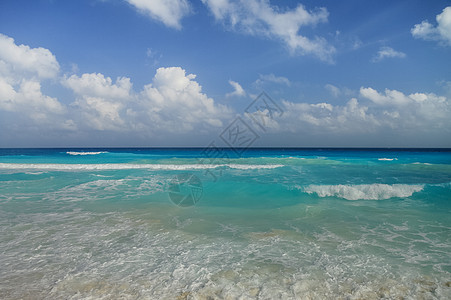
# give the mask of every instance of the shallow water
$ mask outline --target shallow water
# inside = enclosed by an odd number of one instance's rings
[[[86,299],[201,299],[214,298],[273,299],[277,298],[366,299],[392,298],[451,299],[451,151],[307,149],[247,149],[241,157],[226,149],[229,158],[213,159],[198,149],[2,149],[0,155],[0,299],[34,299],[57,298]]]

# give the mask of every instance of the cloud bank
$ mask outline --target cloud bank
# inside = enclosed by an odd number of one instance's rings
[[[0,68],[0,146],[28,145],[37,146],[33,141],[49,138],[49,143],[61,140],[63,145],[80,142],[99,146],[106,141],[112,145],[124,145],[124,141],[139,141],[139,145],[160,145],[165,141],[175,145],[176,137],[182,137],[178,145],[204,145],[190,142],[198,136],[210,139],[218,134],[238,116],[252,123],[250,115],[219,103],[203,92],[195,74],[190,74],[180,67],[159,67],[150,82],[138,91],[134,89],[131,79],[126,77],[111,78],[101,73],[69,74],[59,76],[59,65],[54,55],[48,49],[17,45],[12,38],[0,34]],[[284,113],[276,118],[271,118],[269,111],[259,111],[258,119],[265,118],[267,136],[272,145],[325,146],[315,141],[322,139],[334,145],[361,146],[363,140],[372,141],[380,146],[424,146],[449,145],[451,137],[451,102],[449,98],[431,93],[420,92],[407,94],[397,90],[389,89],[379,91],[371,87],[362,87],[343,103],[338,103],[336,98],[350,95],[330,84],[325,87],[335,98],[333,102],[307,103],[281,99],[276,99]],[[58,88],[65,87],[69,93],[63,100],[43,92],[42,86],[50,82]],[[271,75],[262,75],[260,79],[289,86],[288,79]],[[236,95],[245,94],[244,89],[236,82],[230,81]],[[29,57],[22,61],[23,56]]]
[[[357,98],[352,98],[342,105],[333,104],[325,102],[319,103],[299,103],[283,100],[282,107],[284,114],[268,129],[274,133],[289,132],[298,135],[300,141],[304,140],[311,141],[321,137],[325,141],[322,145],[327,144],[327,140],[335,144],[341,141],[348,146],[351,139],[353,145],[363,145],[356,142],[360,139],[367,145],[385,145],[410,146],[415,145],[428,146],[428,144],[421,144],[425,138],[437,142],[449,141],[451,134],[451,101],[445,97],[429,93],[415,93],[407,95],[399,91],[386,89],[383,93],[369,87],[361,87]]]

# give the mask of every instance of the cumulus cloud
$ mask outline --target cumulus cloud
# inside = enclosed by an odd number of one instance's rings
[[[77,97],[76,101],[72,105],[81,112],[85,124],[94,129],[99,130],[128,131],[140,131],[160,133],[167,132],[179,133],[197,130],[204,130],[223,126],[223,119],[231,116],[231,111],[228,107],[216,104],[213,99],[204,94],[194,74],[186,74],[185,70],[179,67],[158,68],[150,84],[145,85],[142,91],[133,93],[130,78],[118,77],[114,83],[110,77],[106,77],[102,74],[85,74],[81,76],[73,75],[64,79],[63,84],[73,90]]]
[[[419,144],[430,138],[437,143],[442,140],[447,141],[451,135],[451,100],[445,97],[436,95],[432,93],[421,93],[405,94],[396,90],[387,90],[380,92],[370,87],[362,87],[358,96],[350,99],[344,104],[337,105],[325,102],[317,103],[298,103],[285,100],[281,100],[281,107],[284,112],[282,116],[271,120],[273,122],[267,128],[269,133],[279,136],[290,134],[299,138],[298,142],[308,141],[306,145],[311,145],[312,141],[319,141],[317,145],[332,145],[327,142],[337,145],[349,146],[376,145],[391,145],[408,146],[417,145],[428,146],[428,144]]]
[[[100,73],[87,73],[80,75],[66,75],[52,82],[53,86],[60,84],[73,92],[73,97],[66,99],[68,106],[64,105],[57,98],[44,94],[42,85],[45,80],[58,78],[59,65],[55,57],[47,48],[31,48],[25,45],[16,45],[13,39],[0,34],[0,109],[2,125],[4,129],[3,136],[7,134],[6,128],[18,131],[7,135],[12,139],[16,135],[25,137],[31,126],[35,132],[63,132],[68,130],[79,136],[89,136],[94,132],[107,132],[121,134],[130,134],[134,136],[145,134],[155,135],[208,132],[220,129],[226,120],[230,120],[234,115],[233,110],[224,105],[218,104],[204,93],[194,74],[186,74],[185,70],[179,67],[159,68],[151,82],[139,91],[134,91],[130,78],[120,77],[113,79]],[[237,87],[236,94],[240,95],[245,91]],[[13,121],[8,123],[6,119]]]
[[[437,41],[441,44],[451,46],[451,6],[447,6],[441,13],[436,16],[437,25],[435,26],[426,20],[421,22],[420,24],[416,24],[411,30],[413,37],[425,40],[433,41]]]
[[[195,82],[196,75],[192,74],[186,74],[185,70],[179,67],[170,67],[166,68],[158,68],[151,84],[146,85],[139,96],[139,104],[145,114],[141,119],[142,124],[145,124],[158,130],[161,129],[165,131],[180,133],[195,130],[195,129],[203,131],[213,128],[221,128],[224,119],[230,118],[232,114],[232,110],[226,106],[220,104],[216,104],[214,100],[202,92],[202,88],[196,80]]]
[[[402,52],[394,50],[393,48],[389,47],[381,47],[379,51],[377,52],[376,56],[373,57],[371,61],[374,62],[379,62],[387,58],[405,58],[406,56],[406,54]]]
[[[49,114],[61,114],[65,112],[65,109],[57,99],[42,94],[40,82],[30,80],[23,80],[18,88],[16,89],[0,77],[0,110],[3,110],[12,112],[16,112],[27,115],[40,123],[45,122]]]
[[[415,93],[407,95],[399,91],[386,89],[383,94],[371,88],[365,88],[361,87],[360,93],[363,98],[369,99],[373,103],[377,105],[372,108],[378,112],[382,120],[391,127],[416,129],[422,131],[429,131],[441,127],[444,131],[449,133],[451,124],[449,117],[451,113],[451,104],[450,100],[443,96],[438,96],[432,93]]]
[[[399,106],[401,105],[405,105],[411,102],[412,99],[400,92],[396,90],[392,90],[386,89],[384,94],[379,92],[374,89],[369,87],[367,88],[362,87],[360,90],[360,95],[365,98],[370,100],[374,103],[380,105],[391,105],[389,106],[395,105]]]
[[[63,80],[63,84],[72,89],[75,93],[79,95],[96,97],[109,98],[126,98],[129,96],[132,85],[129,78],[124,77],[120,77],[116,79],[116,83],[113,84],[111,77],[106,77],[102,74],[98,73],[93,73],[91,74],[84,74],[80,77],[73,75],[69,77],[65,77]]]
[[[229,80],[229,84],[233,87],[234,91],[226,94],[226,97],[230,97],[237,96],[239,97],[247,95],[246,94],[246,93],[242,87],[239,83],[231,80]]]
[[[333,62],[332,56],[335,52],[335,48],[329,45],[325,39],[320,37],[309,38],[299,33],[302,27],[307,26],[314,26],[318,24],[327,22],[329,13],[326,8],[319,8],[312,11],[307,11],[301,3],[295,9],[289,10],[283,10],[270,4],[268,0],[202,0],[203,3],[209,7],[216,20],[221,21],[227,28],[251,35],[267,37],[282,41],[293,55],[298,54],[312,54],[324,61]]]
[[[129,78],[121,77],[117,78],[115,84],[110,77],[106,77],[102,74],[98,73],[84,74],[80,77],[76,75],[63,78],[62,84],[71,89],[76,95],[78,99],[71,105],[81,110],[83,118],[87,125],[98,130],[119,130],[124,129],[124,121],[120,115],[121,111],[125,108],[126,104],[131,98],[130,92],[132,85]]]
[[[10,83],[18,83],[23,77],[27,77],[37,79],[53,78],[56,77],[59,71],[59,65],[54,55],[47,49],[39,47],[40,48],[31,48],[26,45],[17,45],[13,38],[0,34],[0,76],[1,76]]]
[[[281,76],[276,76],[272,73],[268,74],[260,74],[258,79],[255,82],[255,84],[259,86],[269,82],[272,83],[280,84],[288,86],[291,86],[291,83],[289,79],[285,77]]]
[[[0,110],[15,113],[22,118],[26,116],[31,119],[37,124],[49,124],[56,120],[61,121],[60,117],[65,111],[65,107],[55,98],[43,94],[41,88],[41,81],[47,79],[56,77],[59,71],[59,65],[55,57],[48,49],[40,48],[31,48],[25,45],[17,45],[13,38],[0,34]]]
[[[142,13],[154,19],[163,23],[167,26],[177,29],[181,29],[181,19],[185,16],[190,13],[190,6],[187,0],[125,0],[132,5]]]
[[[47,49],[15,44],[13,39],[0,35],[4,47],[0,47],[0,122],[2,127],[0,145],[7,146],[5,140],[17,141],[31,138],[36,141],[46,138],[51,142],[70,132],[79,137],[84,136],[86,141],[93,142],[92,133],[101,138],[108,131],[112,140],[126,137],[132,142],[142,135],[154,137],[167,137],[168,142],[174,136],[189,135],[193,137],[218,133],[238,115],[229,107],[218,103],[204,93],[194,74],[190,74],[180,67],[158,68],[151,82],[138,91],[134,90],[130,78],[120,76],[114,80],[100,73],[64,76],[53,83],[62,85],[73,91],[74,97],[67,100],[72,104],[65,106],[56,97],[45,95],[45,83],[50,78],[58,78],[59,65],[54,55]],[[298,137],[309,145],[319,137],[325,137],[325,141],[333,141],[328,145],[336,145],[343,140],[343,146],[349,145],[349,141],[357,142],[365,138],[380,146],[388,132],[393,138],[384,145],[395,145],[400,140],[410,139],[407,146],[417,145],[418,141],[430,140],[436,145],[442,141],[449,141],[451,134],[451,100],[448,96],[441,96],[431,93],[415,93],[407,94],[400,91],[387,89],[382,91],[369,87],[361,87],[358,93],[351,93],[330,84],[325,86],[332,94],[350,96],[345,104],[317,103],[301,103],[285,100],[279,101],[283,114],[273,118],[268,110],[259,112],[258,118],[264,121],[266,134],[275,134],[283,145],[294,140],[286,137]],[[288,79],[271,74],[259,76],[261,81],[290,85]],[[237,82],[230,82],[239,95],[244,92]],[[17,59],[25,55],[34,59]],[[243,119],[250,116],[242,114]]]
[[[368,107],[360,104],[356,98],[352,98],[344,105],[334,105],[327,103],[318,103],[314,104],[304,103],[295,103],[288,101],[282,101],[284,113],[281,119],[283,123],[287,122],[288,124],[281,125],[281,128],[289,128],[293,132],[313,133],[318,132],[347,133],[365,130],[371,131],[374,127],[378,125],[378,122],[374,115],[368,112]]]

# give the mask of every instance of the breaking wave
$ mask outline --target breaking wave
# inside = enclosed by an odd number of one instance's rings
[[[67,151],[66,154],[73,155],[96,155],[106,153],[110,153],[106,151],[90,152],[86,152],[80,151],[82,152],[72,151]]]
[[[393,185],[385,184],[372,184],[350,185],[339,185],[310,185],[304,188],[304,192],[311,194],[315,193],[320,197],[332,197],[330,196],[351,200],[383,200],[397,197],[401,198],[406,197],[410,197],[413,193],[423,191],[424,185],[392,184]]]
[[[0,169],[11,169],[15,170],[20,169],[49,170],[110,170],[133,169],[165,170],[183,170],[206,169],[212,169],[226,167],[233,169],[240,169],[244,170],[253,169],[274,169],[284,166],[279,164],[257,165],[235,164],[179,164],[181,165],[173,164],[132,164],[128,163],[118,164],[30,164],[8,163],[0,163]]]

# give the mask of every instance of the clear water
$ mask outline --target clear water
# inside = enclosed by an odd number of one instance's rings
[[[451,299],[451,150],[345,149],[249,149],[238,155],[231,150],[220,150],[227,158],[214,158],[200,149],[0,149],[0,299],[15,299],[216,299],[372,299]]]

